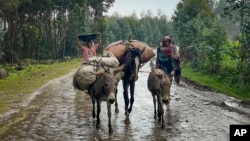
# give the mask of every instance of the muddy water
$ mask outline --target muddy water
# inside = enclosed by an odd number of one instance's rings
[[[83,92],[75,91],[72,85],[72,73],[63,79],[55,80],[51,85],[50,91],[54,95],[48,102],[39,112],[33,113],[29,119],[24,121],[19,125],[13,127],[9,133],[1,138],[2,141],[29,141],[33,140],[58,141],[132,141],[159,141],[163,140],[170,141],[213,141],[217,140],[224,141],[229,141],[229,124],[250,124],[250,117],[246,114],[250,113],[248,107],[239,107],[239,101],[215,92],[201,91],[187,85],[183,81],[181,85],[173,84],[171,90],[171,101],[169,105],[165,105],[165,111],[164,115],[166,127],[163,130],[159,122],[153,118],[153,103],[151,95],[147,89],[147,78],[150,70],[148,65],[144,65],[140,72],[138,81],[136,82],[135,99],[133,110],[130,115],[130,120],[131,124],[125,124],[124,103],[122,93],[122,86],[119,82],[118,91],[119,114],[115,114],[114,109],[114,103],[112,106],[112,118],[113,134],[109,134],[108,129],[108,120],[106,107],[106,103],[102,102],[102,109],[100,117],[101,123],[99,130],[95,128],[96,121],[92,118],[91,113],[92,107],[90,97]]]

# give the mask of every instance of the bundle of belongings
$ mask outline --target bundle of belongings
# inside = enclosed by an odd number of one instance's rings
[[[141,52],[140,59],[142,64],[147,62],[155,56],[154,50],[149,46],[145,43],[137,40],[132,40],[126,41],[120,40],[122,41],[117,41],[110,44],[103,49],[110,52],[112,52],[117,59],[120,60],[120,59],[125,53],[128,47],[137,48],[139,48]]]
[[[119,67],[119,62],[117,59],[111,52],[107,51],[103,51],[102,56],[100,57],[94,56],[90,58],[83,62],[82,66],[80,66],[73,76],[73,84],[74,88],[83,91],[88,90],[89,87],[95,82],[96,78],[96,75],[92,73],[95,72],[111,72],[115,69]],[[116,73],[116,78],[118,81],[118,83],[122,76],[122,72],[121,72],[117,74]]]

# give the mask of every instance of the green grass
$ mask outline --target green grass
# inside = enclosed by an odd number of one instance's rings
[[[44,65],[40,64],[36,65],[28,65],[25,69],[20,71],[14,70],[10,70],[9,76],[5,78],[0,80],[0,114],[5,112],[11,108],[15,108],[16,104],[17,104],[23,101],[30,94],[35,90],[39,88],[43,85],[47,83],[49,80],[57,78],[64,75],[77,68],[81,65],[81,60],[79,59],[75,59],[73,60],[64,62],[56,63],[49,65]]]
[[[231,84],[227,78],[222,78],[218,76],[208,76],[201,72],[193,71],[189,65],[184,65],[182,69],[182,77],[190,80],[194,82],[199,85],[206,86],[218,92],[224,93],[225,94],[229,96],[235,97],[235,98],[243,100],[250,101],[250,87],[245,85],[241,85],[241,86],[234,84],[236,85]]]

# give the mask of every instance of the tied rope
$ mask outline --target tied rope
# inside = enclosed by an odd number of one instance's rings
[[[96,60],[85,60],[87,61],[83,62],[83,65],[89,65],[94,66],[94,70],[97,72],[100,68],[103,68],[105,73],[108,73],[109,71],[109,69],[107,68],[102,64],[98,61]]]

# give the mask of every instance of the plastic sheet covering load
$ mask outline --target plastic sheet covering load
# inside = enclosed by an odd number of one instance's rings
[[[92,73],[95,72],[105,72],[107,71],[114,72],[112,71],[118,67],[119,67],[119,63],[117,59],[111,52],[105,51],[104,51],[102,55],[102,57],[97,57],[95,56],[88,59],[84,62],[82,66],[78,68],[73,77],[73,85],[75,89],[81,90],[83,91],[88,89],[95,81],[96,79],[96,75]],[[122,76],[121,72],[116,75],[117,81],[118,79],[119,81]]]
[[[141,51],[142,52],[141,56],[140,60],[141,58],[142,63],[146,63],[147,62],[152,58],[156,55],[155,54],[152,48],[147,45],[146,43],[136,40],[132,40],[128,41],[117,41],[110,44],[103,49],[105,50],[113,53],[114,55],[118,60],[121,59],[122,55],[124,55],[126,51],[127,47],[132,47],[139,48]]]

